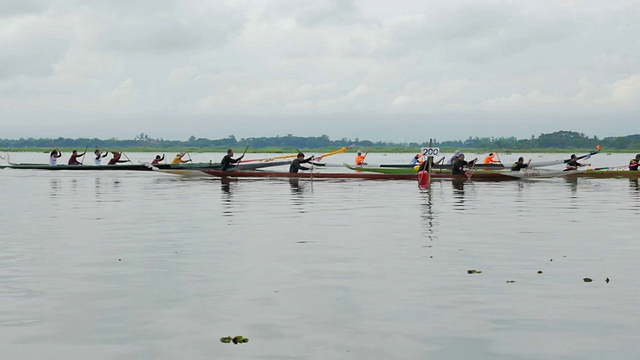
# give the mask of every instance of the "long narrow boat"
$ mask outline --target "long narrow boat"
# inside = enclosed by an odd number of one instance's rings
[[[335,173],[319,172],[302,172],[296,173],[263,171],[235,171],[205,170],[200,170],[201,172],[211,176],[225,178],[292,178],[315,179],[359,179],[382,180],[408,180],[417,181],[416,174],[390,174],[366,172]],[[511,180],[515,179],[498,172],[480,171],[474,173],[471,178],[474,180],[486,180],[493,181]],[[430,177],[433,179],[456,179],[465,180],[469,179],[466,175],[453,175],[450,173],[435,173]]]
[[[539,179],[548,178],[565,177],[585,172],[583,169],[575,170],[562,170],[540,169],[535,168],[527,169],[525,169],[518,171],[505,170],[501,171],[503,174],[520,179]]]
[[[409,172],[414,171],[412,172],[417,173],[417,165],[401,164],[381,164],[376,167],[382,168],[386,168],[401,169]],[[475,165],[474,169],[487,170],[501,170],[506,168],[502,163],[484,164],[479,163]],[[452,164],[437,164],[433,165],[433,170],[451,171]],[[374,165],[369,165],[368,167],[374,168]]]
[[[607,170],[587,169],[587,170],[573,174],[568,175],[571,177],[597,178],[621,178],[636,179],[640,179],[640,171],[622,170]]]
[[[111,165],[57,165],[53,166],[46,164],[22,164],[11,163],[4,165],[0,165],[0,168],[15,169],[46,170],[98,171],[120,170],[123,171],[152,171],[150,164],[140,163],[142,164],[133,164],[127,163],[123,164]],[[189,170],[212,169],[210,170],[220,169],[220,163],[213,163],[208,163],[169,164],[154,164],[158,169],[173,170]],[[243,170],[253,170],[262,168],[286,165],[290,164],[290,161],[274,161],[272,162],[263,162],[244,164],[239,164],[237,168]]]

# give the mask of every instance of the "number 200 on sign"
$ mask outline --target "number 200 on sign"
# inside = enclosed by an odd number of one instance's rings
[[[440,151],[440,149],[438,148],[422,148],[422,155],[425,156],[435,156],[439,155]]]

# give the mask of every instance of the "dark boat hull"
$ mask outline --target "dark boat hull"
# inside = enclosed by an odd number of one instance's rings
[[[282,172],[260,171],[233,171],[229,172],[216,170],[200,170],[204,173],[211,176],[225,178],[280,178],[325,179],[358,179],[381,180],[408,180],[417,181],[417,176],[414,174],[392,174],[361,172],[344,173],[304,172],[294,173]],[[476,180],[488,180],[492,181],[513,180],[514,178],[499,173],[487,172],[477,172],[472,175],[471,179]],[[431,179],[455,179],[466,180],[469,178],[464,175],[453,175],[449,173],[433,173]]]

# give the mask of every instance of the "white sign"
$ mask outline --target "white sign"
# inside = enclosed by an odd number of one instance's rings
[[[421,151],[422,155],[425,156],[438,156],[440,152],[440,148],[428,147],[426,148],[422,148]]]

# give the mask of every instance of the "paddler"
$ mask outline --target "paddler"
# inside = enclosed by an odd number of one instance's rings
[[[129,162],[129,160],[120,160],[122,153],[118,152],[112,151],[113,157],[109,160],[108,165],[115,165],[118,163],[122,163]]]
[[[566,164],[566,167],[564,171],[575,170],[582,166],[589,166],[591,165],[586,163],[584,164],[580,163],[577,161],[578,159],[576,155],[572,153],[571,158]]]
[[[366,163],[364,163],[365,157],[366,159],[366,154],[364,155],[362,155],[361,151],[358,151],[355,160],[355,164],[358,166],[366,165]]]
[[[57,164],[57,159],[61,157],[62,155],[62,154],[57,147],[50,152],[50,157],[49,162],[50,166],[56,166]]]
[[[83,154],[78,154],[77,150],[73,150],[68,161],[68,165],[82,165],[80,161],[77,160],[78,156],[79,157],[85,156],[86,152],[81,153]]]
[[[409,164],[410,165],[414,166],[417,165],[420,160],[420,158],[423,156],[420,154],[416,154],[411,160]]]
[[[493,153],[489,153],[489,155],[484,158],[483,163],[484,164],[497,164],[502,163],[498,160],[497,159],[497,153],[491,152]]]
[[[174,164],[179,164],[184,163],[191,162],[191,159],[185,160],[181,159],[188,153],[184,152],[183,152],[176,154],[176,155],[172,161],[171,163]]]
[[[163,156],[157,155],[155,156],[154,160],[152,160],[151,164],[158,164],[165,159],[165,154],[161,155]]]
[[[299,152],[296,157],[292,162],[290,166],[289,173],[298,173],[299,170],[310,170],[310,168],[305,167],[300,164],[304,163],[308,163],[311,162],[314,158],[314,156],[311,156],[305,160],[303,152]]]
[[[640,154],[636,154],[635,158],[630,161],[629,166],[628,166],[630,171],[638,171],[640,163]]]
[[[524,168],[527,168],[528,166],[529,165],[524,163],[524,159],[523,157],[519,157],[517,162],[514,163],[511,168],[511,171],[519,171]]]
[[[94,161],[96,166],[102,165],[101,164],[101,162],[104,157],[105,159],[109,152],[107,151],[104,152],[104,155],[100,149],[96,148],[96,149],[94,152],[95,157]]]
[[[465,160],[465,156],[464,153],[460,153],[456,161],[453,163],[452,168],[452,175],[465,175],[465,173],[464,166],[473,165],[479,159],[475,158],[475,159],[468,162]]]
[[[233,171],[235,168],[230,165],[236,165],[239,161],[243,159],[244,155],[241,156],[236,159],[233,159],[234,154],[232,150],[233,149],[228,149],[226,154],[221,161],[221,170],[224,171]]]

